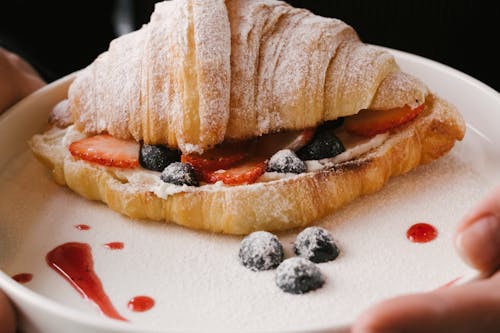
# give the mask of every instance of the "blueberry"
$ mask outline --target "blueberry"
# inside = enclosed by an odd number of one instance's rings
[[[164,146],[160,145],[154,145],[142,144],[140,149],[139,158],[139,163],[143,168],[151,170],[160,172],[164,170],[168,165],[174,162],[180,161],[180,152],[176,150],[171,150]]]
[[[283,261],[284,255],[283,247],[278,238],[271,233],[264,231],[258,231],[250,234],[242,240],[239,252],[239,259],[243,265],[253,271],[258,271],[267,270],[275,268]]]
[[[317,131],[311,142],[299,150],[297,154],[298,157],[303,160],[316,160],[326,158],[330,158],[335,156],[345,151],[345,149],[341,141],[329,130],[322,129]]]
[[[167,166],[163,171],[160,176],[161,180],[166,183],[170,183],[181,186],[183,185],[194,186],[198,186],[199,184],[196,178],[195,173],[193,168],[190,164],[178,162],[174,162]]]
[[[342,118],[337,118],[337,119],[324,122],[321,126],[321,128],[330,129],[334,129],[339,127],[343,125],[344,123],[344,117],[340,117]]]
[[[276,271],[275,281],[278,287],[280,287],[284,292],[295,294],[302,294],[319,288],[324,284],[325,280],[319,268],[312,262],[304,258],[298,257],[294,257],[285,260],[279,265]]]
[[[294,243],[294,250],[295,254],[308,259],[316,263],[320,263],[334,260],[339,254],[339,250],[330,233],[325,229],[318,227],[308,227],[299,233]]]
[[[297,156],[294,152],[289,149],[285,149],[279,151],[272,156],[268,162],[267,171],[271,171],[283,173],[294,173],[298,174],[302,173],[306,171],[306,164],[300,159]]]

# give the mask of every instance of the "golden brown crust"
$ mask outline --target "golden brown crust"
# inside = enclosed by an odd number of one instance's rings
[[[465,130],[464,121],[455,108],[435,96],[427,100],[428,109],[413,122],[397,129],[383,145],[357,159],[338,164],[328,170],[307,173],[275,181],[230,187],[202,187],[193,192],[175,194],[163,199],[159,198],[145,186],[133,188],[131,184],[116,174],[112,168],[105,168],[81,161],[74,160],[62,143],[61,134],[44,134],[33,137],[30,144],[35,155],[51,169],[57,182],[70,188],[88,199],[102,201],[116,211],[133,218],[168,221],[191,228],[230,234],[246,234],[256,230],[283,230],[308,225],[360,196],[380,190],[389,178],[409,171],[421,164],[430,162],[448,152],[456,141],[463,138]]]

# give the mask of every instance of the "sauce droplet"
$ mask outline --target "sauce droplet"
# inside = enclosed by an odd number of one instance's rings
[[[78,224],[80,225],[75,225],[75,228],[82,231],[86,231],[90,229],[91,227],[89,225],[83,224]]]
[[[111,318],[126,321],[117,311],[114,307],[103,289],[102,283],[94,271],[93,264],[93,260],[90,246],[84,243],[70,242],[58,246],[48,253],[46,257],[46,261],[48,265],[68,281],[83,297],[96,305],[103,314]]]
[[[124,248],[124,243],[122,242],[112,242],[104,244],[105,247],[111,250],[119,250]]]
[[[147,296],[137,296],[133,298],[128,302],[128,308],[133,311],[138,312],[142,312],[146,311],[150,309],[154,306],[155,302],[153,299]]]
[[[32,280],[33,276],[31,273],[22,273],[12,276],[12,277],[16,282],[24,284],[29,282]]]
[[[407,237],[410,241],[418,243],[423,243],[428,242],[433,240],[437,237],[438,233],[437,229],[433,226],[429,224],[425,223],[418,223],[411,226],[407,231]]]

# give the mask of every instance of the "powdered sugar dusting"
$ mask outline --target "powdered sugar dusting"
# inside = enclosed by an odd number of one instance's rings
[[[298,158],[296,154],[289,149],[282,149],[274,154],[270,159],[267,166],[268,171],[273,171],[285,173],[302,173],[306,171],[306,166],[304,162]]]
[[[358,40],[354,30],[339,20],[323,18],[312,14],[308,11],[291,7],[283,2],[264,0],[254,1],[238,0],[227,3],[231,25],[232,41],[231,63],[232,67],[231,102],[231,115],[229,120],[227,136],[236,138],[260,135],[281,129],[301,128],[317,124],[323,118],[323,94],[328,64],[343,40]]]
[[[319,288],[324,284],[325,279],[320,270],[314,263],[304,258],[297,257],[287,259],[277,268],[275,282],[280,288],[286,292],[297,294],[303,294]]]
[[[426,90],[420,82],[401,76],[390,76],[399,71],[393,57],[384,50],[361,43],[355,31],[341,20],[317,16],[306,10],[294,8],[284,2],[265,0],[175,0],[158,3],[149,23],[137,31],[114,40],[108,51],[100,55],[94,63],[80,73],[70,90],[69,99],[77,127],[88,133],[105,132],[120,138],[142,140],[147,143],[161,143],[180,148],[184,152],[201,152],[227,139],[244,139],[282,130],[298,129],[314,126],[323,121],[355,113],[369,106],[375,96],[375,103],[388,108],[399,106],[403,102],[422,100]],[[388,99],[393,90],[404,98]],[[378,94],[379,86],[385,89]]]
[[[239,251],[239,257],[242,264],[246,267],[253,271],[264,270],[269,270],[277,267],[283,259],[283,248],[278,238],[274,235],[268,232],[262,231],[258,231],[252,233],[243,239]]]
[[[200,151],[223,140],[225,126],[229,114],[230,44],[229,22],[223,0],[179,0],[158,3],[149,23],[137,31],[119,38],[111,42],[109,50],[101,55],[77,77],[70,90],[69,98],[78,127],[89,133],[106,132],[119,138],[141,140],[147,143],[164,143],[187,152]]]
[[[376,109],[384,110],[392,108],[396,105],[409,105],[412,109],[423,104],[428,93],[428,90],[424,83],[412,76],[402,72],[396,72],[387,76],[382,82],[371,104],[371,108]]]

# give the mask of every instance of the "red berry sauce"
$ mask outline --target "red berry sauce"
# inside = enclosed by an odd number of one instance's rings
[[[105,247],[111,250],[120,250],[124,248],[124,243],[122,242],[112,242],[104,244]]]
[[[48,253],[46,257],[46,261],[48,265],[68,281],[82,296],[95,304],[103,314],[111,318],[126,321],[117,311],[104,291],[102,284],[99,278],[96,274],[93,267],[93,260],[90,246],[84,243],[70,242],[58,246]]]
[[[153,299],[147,296],[137,296],[133,298],[128,302],[128,308],[133,311],[138,312],[142,312],[146,311],[150,309],[154,306],[155,302]]]
[[[89,225],[83,224],[78,224],[80,225],[75,225],[75,228],[82,231],[86,231],[90,229],[91,227]]]
[[[429,242],[433,240],[437,237],[438,233],[437,229],[433,226],[427,223],[418,223],[411,226],[407,231],[406,235],[409,240],[416,243],[424,243]]]
[[[448,288],[452,286],[462,278],[462,276],[461,276],[459,277],[458,277],[454,279],[439,287],[438,290],[440,289],[444,289]]]
[[[13,276],[12,277],[16,282],[24,284],[29,282],[32,280],[33,276],[31,273],[20,273]]]

